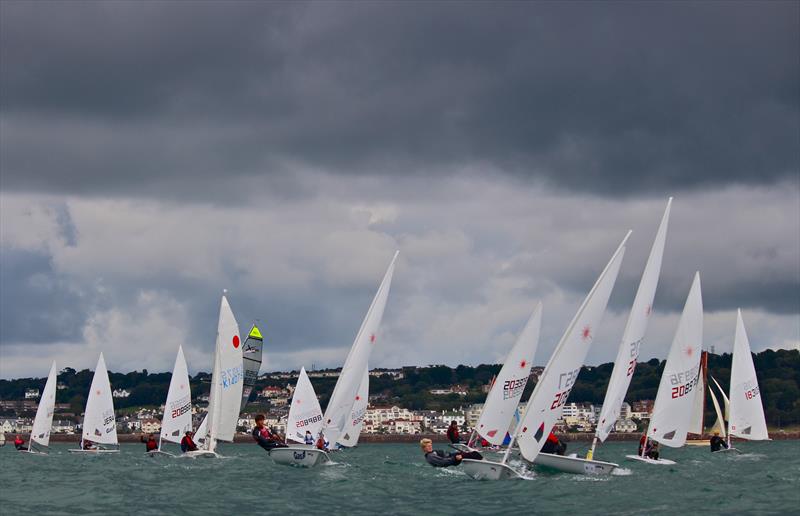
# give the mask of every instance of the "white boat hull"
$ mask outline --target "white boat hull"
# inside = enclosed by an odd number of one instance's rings
[[[578,474],[601,475],[607,475],[620,465],[614,463],[587,459],[574,456],[563,456],[555,454],[545,453],[539,453],[534,460],[534,464],[564,472]]]
[[[161,456],[175,457],[175,455],[171,453],[159,450],[152,450],[148,452],[146,452],[147,454],[148,455],[152,457]]]
[[[626,459],[634,460],[650,464],[657,465],[673,465],[677,462],[667,459],[652,459],[647,457],[643,457],[638,455],[626,455]]]
[[[733,447],[728,447],[730,448],[723,448],[711,453],[721,453],[728,452],[741,453],[741,451]]]
[[[207,450],[197,450],[195,451],[188,451],[179,455],[179,457],[192,458],[220,458],[221,456],[215,452]]]
[[[330,462],[330,458],[326,452],[315,448],[307,447],[290,446],[283,448],[274,448],[268,452],[273,461],[278,464],[302,467],[313,467]]]
[[[458,467],[471,477],[477,480],[502,480],[519,479],[523,477],[513,469],[507,465],[502,463],[484,460],[467,459],[463,459]]]
[[[20,453],[24,453],[34,455],[39,455],[44,456],[48,455],[48,453],[41,451],[40,451],[28,449],[26,450],[20,450],[19,449]]]
[[[71,453],[84,454],[91,455],[108,454],[119,453],[119,449],[93,449],[89,450],[79,449],[69,449],[68,452]]]

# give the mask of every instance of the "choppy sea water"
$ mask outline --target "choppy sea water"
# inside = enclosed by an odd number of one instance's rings
[[[800,441],[737,444],[743,454],[710,454],[707,448],[664,449],[663,456],[679,462],[673,466],[654,466],[625,460],[624,454],[635,453],[636,443],[610,443],[598,448],[596,459],[620,463],[619,473],[605,478],[534,471],[531,479],[499,482],[471,480],[456,468],[436,469],[426,464],[417,446],[409,444],[367,444],[332,455],[336,463],[310,470],[276,465],[257,445],[219,445],[224,459],[176,459],[145,456],[143,445],[123,444],[119,455],[89,456],[70,455],[66,450],[73,445],[55,444],[47,458],[18,453],[10,445],[0,448],[0,514],[271,514],[460,514],[697,514],[797,514],[800,509]],[[570,451],[585,451],[585,445],[572,443]]]

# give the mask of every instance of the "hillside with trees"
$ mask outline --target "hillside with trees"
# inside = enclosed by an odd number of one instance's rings
[[[501,366],[484,364],[474,367],[461,365],[454,368],[442,365],[402,368],[403,378],[397,379],[389,375],[370,376],[370,398],[374,404],[391,404],[414,410],[448,410],[484,401],[485,395],[481,389],[490,382]],[[775,427],[800,425],[800,353],[796,350],[767,350],[753,355],[768,424]],[[145,406],[160,406],[165,400],[171,373],[152,373],[145,370],[126,373],[110,373],[112,388],[129,390],[130,397],[115,399],[116,409]],[[584,366],[569,399],[576,402],[602,403],[611,373],[614,364],[607,363],[597,366]],[[72,413],[79,414],[83,411],[87,391],[92,379],[92,371],[66,368],[58,374],[58,381],[63,387],[57,392],[58,403],[68,403]],[[638,364],[626,400],[630,402],[654,398],[665,362],[653,359]],[[23,400],[26,389],[43,389],[46,378],[23,378],[12,380],[0,380],[0,400]],[[708,371],[726,390],[729,386],[731,354],[709,355]],[[311,379],[323,407],[327,404],[336,381],[335,376]],[[259,379],[250,400],[256,400],[256,393],[267,386],[285,387],[295,380],[279,379],[273,374],[265,374]],[[210,385],[210,374],[199,373],[190,380],[194,397],[208,393]],[[440,388],[447,388],[457,384],[468,389],[466,394],[433,395],[430,390]],[[706,418],[713,418],[710,398],[706,390]],[[526,387],[522,400],[527,400],[535,385],[532,380]]]

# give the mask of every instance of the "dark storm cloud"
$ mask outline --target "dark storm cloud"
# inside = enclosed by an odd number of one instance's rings
[[[796,2],[742,3],[354,3],[148,3],[3,2],[0,38],[3,187],[7,189],[209,197],[218,193],[219,177],[277,175],[276,189],[302,195],[304,190],[291,180],[292,166],[308,166],[336,173],[447,174],[469,166],[501,171],[561,188],[612,195],[716,186],[729,183],[772,183],[797,174],[800,125],[798,48],[800,7]]]
[[[48,343],[53,342],[77,342],[81,337],[81,331],[90,307],[81,294],[64,277],[53,270],[50,256],[43,253],[10,249],[0,246],[0,344],[8,342]]]

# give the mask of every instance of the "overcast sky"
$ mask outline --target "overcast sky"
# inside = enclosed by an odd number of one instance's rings
[[[541,340],[535,363],[544,365],[572,316],[626,231],[633,229],[616,288],[587,360],[590,365],[613,360],[642,270],[668,197],[675,196],[659,290],[641,357],[666,357],[694,271],[700,270],[705,309],[704,348],[731,352],[736,308],[741,306],[753,349],[800,347],[800,4],[796,2],[697,2],[435,3],[97,2],[1,2],[0,7],[0,377],[45,376],[53,358],[60,367],[93,368],[101,350],[111,371],[169,371],[181,343],[191,371],[210,370],[221,290],[225,287],[243,333],[257,319],[265,336],[265,371],[341,366],[395,248],[400,255],[372,367],[501,362],[539,299],[544,304]]]

